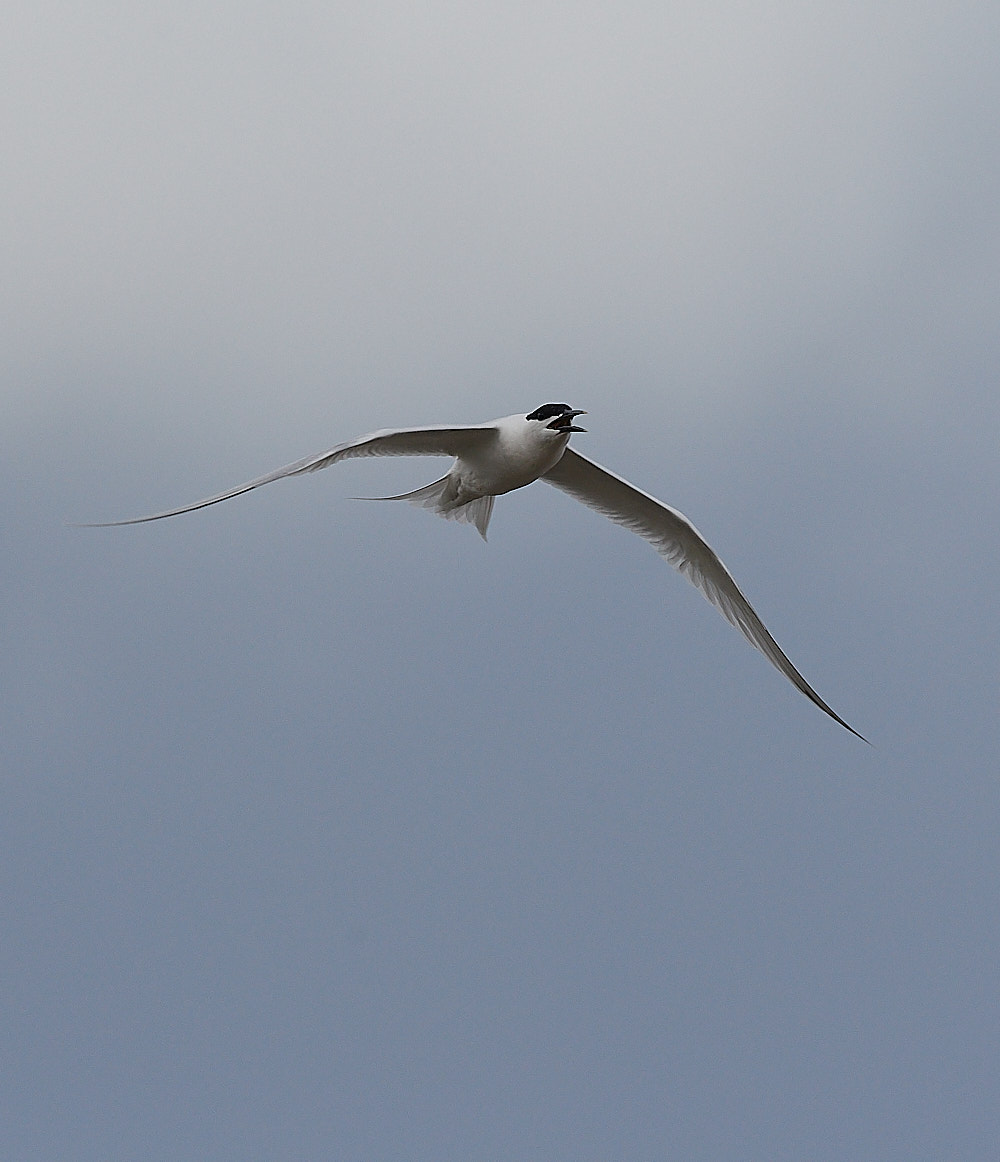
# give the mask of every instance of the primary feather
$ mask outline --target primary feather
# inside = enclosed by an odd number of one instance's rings
[[[379,456],[401,456],[422,455],[459,457],[478,444],[487,443],[495,430],[491,425],[478,425],[470,427],[448,427],[434,426],[399,429],[383,429],[343,443],[316,455],[304,458],[230,489],[184,506],[130,519],[85,524],[79,527],[113,527],[149,522],[184,514],[222,502],[283,478],[314,472],[347,458]]]
[[[829,707],[788,659],[746,598],[722,561],[691,522],[680,512],[639,489],[609,470],[568,447],[560,461],[541,478],[618,524],[638,534],[683,575],[782,673],[810,700],[853,734],[863,737]]]

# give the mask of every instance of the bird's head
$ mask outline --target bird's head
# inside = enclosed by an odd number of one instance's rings
[[[568,434],[574,432],[585,432],[585,429],[572,423],[576,416],[586,414],[584,410],[570,408],[566,403],[548,403],[539,407],[525,417],[528,422],[536,422],[540,428],[553,431],[559,434]]]

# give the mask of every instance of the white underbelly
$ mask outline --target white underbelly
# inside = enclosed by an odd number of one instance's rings
[[[457,462],[453,470],[459,478],[462,491],[479,496],[488,495],[500,495],[528,485],[552,468],[562,455],[569,436],[558,441],[530,448],[505,446],[502,441],[480,455]]]

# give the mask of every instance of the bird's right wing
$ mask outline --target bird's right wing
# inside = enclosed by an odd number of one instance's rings
[[[561,459],[541,478],[622,526],[638,534],[702,592],[730,623],[810,700],[851,733],[868,742],[826,704],[798,671],[778,645],[721,560],[690,521],[683,514],[646,493],[610,471],[567,447]]]
[[[91,523],[79,527],[110,527],[148,522],[178,515],[216,504],[283,478],[317,471],[344,459],[356,457],[385,456],[460,456],[473,449],[481,447],[496,437],[497,429],[493,424],[469,426],[435,426],[380,430],[338,445],[322,453],[299,460],[231,489],[185,506],[141,517],[116,521]]]

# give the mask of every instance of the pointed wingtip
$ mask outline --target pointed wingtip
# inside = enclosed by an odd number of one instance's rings
[[[824,701],[814,691],[803,679],[801,685],[794,683],[812,702],[843,728],[869,746],[874,748],[874,744],[854,728],[839,715]]]
[[[869,746],[875,749],[874,744],[868,739],[839,716],[823,703],[818,704],[840,725],[853,735]]]

